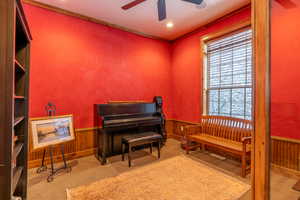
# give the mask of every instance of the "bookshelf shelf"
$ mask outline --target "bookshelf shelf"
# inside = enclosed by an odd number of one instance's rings
[[[16,160],[18,156],[22,150],[24,145],[23,143],[19,143],[15,145],[13,153],[13,159],[11,160]]]
[[[23,121],[25,117],[23,116],[21,117],[19,117],[15,118],[14,122],[14,126],[16,126],[21,122]]]
[[[26,71],[24,67],[15,59],[16,72],[23,73],[27,72]]]
[[[24,100],[26,98],[23,96],[16,96],[16,95],[13,97],[17,100]]]
[[[15,191],[18,184],[20,180],[20,178],[22,174],[24,168],[22,167],[17,167],[12,171],[14,171],[13,174],[13,184],[12,189],[13,193]]]

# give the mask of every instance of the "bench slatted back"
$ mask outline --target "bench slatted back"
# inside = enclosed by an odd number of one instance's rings
[[[252,122],[249,120],[240,119],[236,118],[221,116],[202,116],[201,119],[201,125],[202,131],[203,133],[222,138],[225,138],[234,141],[241,142],[242,138],[245,137],[251,136],[252,130]]]

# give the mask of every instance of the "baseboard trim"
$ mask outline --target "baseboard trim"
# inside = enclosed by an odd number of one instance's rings
[[[181,141],[182,138],[179,136],[173,134],[169,134],[167,137],[167,138],[171,138],[176,140]]]
[[[200,123],[188,121],[175,119],[167,119],[167,121],[172,121],[185,123],[198,125]]]
[[[91,148],[93,149],[88,149],[83,151],[73,152],[74,153],[65,154],[66,161],[67,160],[71,160],[87,156],[94,155],[96,151],[96,148]],[[39,167],[41,165],[42,159],[37,159],[39,160],[32,160],[28,162],[28,168],[32,168]],[[58,163],[63,161],[61,155],[58,155],[53,157],[54,163]],[[45,164],[50,164],[50,159],[51,158],[47,157],[45,159]]]
[[[295,170],[283,167],[275,164],[271,164],[271,168],[274,172],[279,173],[292,178],[300,179],[300,171]]]
[[[92,131],[98,130],[102,128],[103,127],[90,127],[88,128],[83,128],[75,129],[75,132],[79,132]]]

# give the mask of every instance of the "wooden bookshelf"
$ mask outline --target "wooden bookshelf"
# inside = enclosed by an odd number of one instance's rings
[[[10,200],[14,197],[19,197],[23,200],[27,200],[27,179],[28,147],[28,106],[29,72],[30,46],[31,36],[20,0],[1,0],[0,13],[0,42],[0,78],[1,82],[0,87],[0,178],[0,200]]]

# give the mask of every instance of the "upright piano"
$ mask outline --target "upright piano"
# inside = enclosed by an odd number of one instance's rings
[[[119,103],[97,104],[94,105],[95,115],[95,122],[96,126],[102,125],[102,128],[98,131],[97,138],[97,156],[101,163],[105,165],[107,157],[119,154],[121,154],[121,138],[126,135],[135,134],[141,133],[149,131],[153,131],[157,132],[163,136],[165,143],[166,139],[165,122],[165,117],[162,108],[162,98],[158,96],[154,98],[153,102],[145,103]]]

